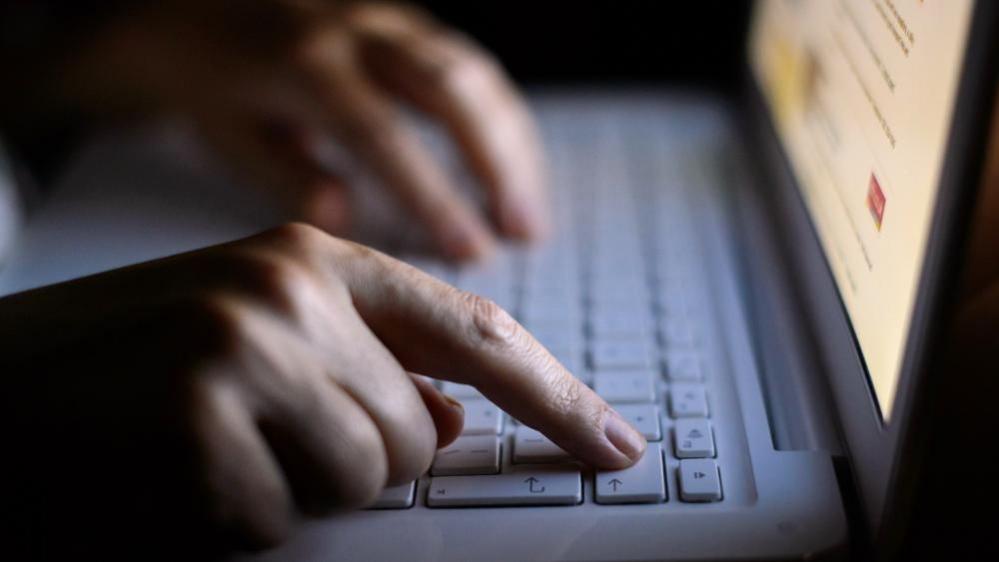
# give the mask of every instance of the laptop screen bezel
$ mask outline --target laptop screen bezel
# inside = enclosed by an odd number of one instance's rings
[[[923,403],[922,389],[943,334],[942,328],[957,281],[961,250],[966,237],[969,213],[977,185],[995,85],[994,42],[999,3],[975,2],[940,178],[938,196],[908,336],[891,419],[885,422],[847,313],[785,151],[769,117],[770,111],[763,93],[755,79],[747,53],[747,105],[758,144],[758,156],[765,164],[781,226],[797,242],[789,246],[788,265],[799,282],[818,347],[819,359],[828,380],[860,501],[872,532],[887,539],[904,523],[904,514],[888,507],[905,502],[909,492],[896,484],[907,481],[905,471],[917,469],[911,460],[919,453],[920,439],[909,431]]]

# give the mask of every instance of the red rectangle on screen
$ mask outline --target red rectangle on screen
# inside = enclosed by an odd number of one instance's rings
[[[869,183],[867,197],[867,205],[874,221],[876,228],[880,231],[885,208],[886,200],[885,196],[875,175],[871,172]]]

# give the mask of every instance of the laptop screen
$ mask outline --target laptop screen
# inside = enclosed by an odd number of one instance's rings
[[[923,263],[973,6],[971,0],[763,0],[757,3],[750,40],[751,62],[821,242],[850,320],[884,419],[890,418]]]

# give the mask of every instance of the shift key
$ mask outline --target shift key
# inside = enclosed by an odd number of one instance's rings
[[[426,501],[430,507],[501,506],[518,505],[574,505],[582,502],[582,491],[580,471],[577,467],[570,465],[513,466],[503,474],[475,476],[447,476],[431,478]]]

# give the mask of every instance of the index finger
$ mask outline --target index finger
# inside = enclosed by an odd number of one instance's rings
[[[334,132],[356,156],[388,187],[428,230],[442,250],[452,258],[465,259],[488,255],[493,243],[493,235],[470,203],[462,197],[429,151],[400,117],[395,107],[371,82],[352,54],[350,45],[335,36],[329,38],[321,35],[311,43],[302,58],[302,68],[307,85],[325,112],[324,117]]]
[[[371,55],[368,61],[374,73],[385,86],[442,121],[456,141],[470,167],[481,181],[489,197],[490,205],[500,230],[506,235],[527,240],[543,237],[548,227],[547,200],[543,169],[542,147],[529,110],[499,64],[473,43],[460,35],[410,18],[399,25],[377,25],[380,12],[374,8],[368,28]]]
[[[632,464],[642,456],[646,445],[645,439],[592,390],[570,373],[514,319],[492,301],[461,291],[401,262],[362,246],[343,242],[332,245],[332,261],[349,288],[355,306],[367,324],[408,370],[474,386],[500,407],[522,422],[541,431],[564,449],[583,461],[601,468],[621,468]]]

